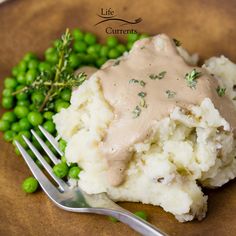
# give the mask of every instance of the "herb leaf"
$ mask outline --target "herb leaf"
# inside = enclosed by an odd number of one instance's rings
[[[140,84],[143,88],[146,84],[142,79],[140,82]]]
[[[176,92],[169,90],[168,91],[167,89],[166,94],[168,97],[169,98],[174,98],[176,94]]]
[[[116,66],[120,64],[120,60],[116,60],[113,65],[114,66]]]
[[[136,118],[140,116],[141,112],[141,108],[137,105],[133,111],[132,114],[133,112],[133,118]]]
[[[196,87],[197,81],[197,77],[198,79],[201,75],[201,72],[196,71],[195,67],[191,72],[186,74],[185,77],[185,81],[186,79],[187,84],[190,88],[195,89]]]
[[[174,38],[173,39],[173,40],[176,46],[177,47],[181,46],[181,42],[178,40]]]
[[[131,79],[130,81],[129,79],[129,83],[139,83],[139,80],[135,79]]]
[[[166,74],[166,71],[164,71],[160,72],[157,76],[157,74],[153,74],[149,75],[149,78],[153,80],[159,79],[159,80],[163,79]]]
[[[220,96],[221,97],[225,95],[226,88],[221,88],[223,87],[218,86],[216,90],[219,97]]]
[[[146,92],[140,92],[139,91],[138,96],[143,98],[147,95]]]
[[[130,81],[129,79],[129,83],[138,83],[143,87],[147,84],[142,80],[138,81],[140,80],[135,79],[131,79]]]

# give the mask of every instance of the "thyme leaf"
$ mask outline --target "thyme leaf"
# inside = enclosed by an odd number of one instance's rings
[[[140,116],[141,112],[141,108],[137,105],[133,111],[132,110],[133,116],[133,118],[136,118]]]
[[[226,88],[225,88],[218,86],[216,90],[216,91],[219,97],[220,96],[221,97],[225,95]]]
[[[167,97],[170,98],[174,98],[176,94],[176,92],[169,90],[167,90],[166,93]]]
[[[140,92],[139,91],[138,96],[142,98],[146,97],[147,93],[146,95],[146,92]]]
[[[201,72],[196,71],[195,67],[191,72],[186,74],[185,77],[185,81],[186,79],[187,84],[190,88],[195,89],[196,87],[197,81],[197,77],[198,79],[201,75]]]
[[[116,60],[113,65],[114,66],[116,66],[120,64],[120,60]]]
[[[173,39],[173,40],[176,46],[177,47],[181,46],[181,42],[178,40],[174,38]]]
[[[159,80],[163,79],[166,74],[166,71],[164,71],[160,72],[157,76],[157,74],[151,74],[150,73],[149,78],[153,80],[159,79]]]

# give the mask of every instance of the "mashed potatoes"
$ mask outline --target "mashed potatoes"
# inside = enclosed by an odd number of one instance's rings
[[[235,140],[229,124],[219,113],[209,98],[205,98],[199,106],[194,105],[189,109],[184,109],[176,106],[168,116],[156,122],[155,133],[152,138],[140,143],[135,143],[132,157],[128,164],[125,182],[117,187],[110,185],[107,175],[108,168],[106,159],[99,149],[99,145],[105,136],[106,131],[114,117],[113,110],[104,97],[99,78],[95,74],[77,89],[73,92],[70,107],[55,115],[54,119],[59,135],[68,142],[65,154],[68,162],[77,162],[84,170],[80,173],[79,186],[89,194],[95,193],[106,192],[113,201],[128,201],[139,202],[161,206],[164,210],[173,214],[180,222],[189,221],[195,218],[200,220],[205,217],[207,209],[207,198],[202,191],[200,185],[212,188],[221,186],[236,176],[236,155]],[[227,89],[227,95],[233,100],[236,94],[232,87],[236,82],[236,65],[224,57],[209,59],[204,66],[209,72],[214,74],[217,78]],[[195,63],[195,56],[190,58],[184,50],[184,59]]]

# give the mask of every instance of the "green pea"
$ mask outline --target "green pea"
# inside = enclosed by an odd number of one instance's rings
[[[54,113],[50,111],[46,111],[43,115],[44,118],[48,120],[52,120],[52,118],[54,114]]]
[[[62,162],[57,164],[53,167],[53,171],[56,176],[60,178],[61,178],[65,177],[68,173],[69,169],[66,163]]]
[[[16,66],[12,68],[12,74],[15,78],[19,72],[18,67]]]
[[[20,142],[20,144],[25,150],[28,146],[21,135],[17,134],[19,135],[16,135],[13,139],[13,144],[15,145],[16,140],[19,144]]]
[[[143,211],[138,211],[134,213],[135,215],[146,221],[147,221],[147,214]]]
[[[61,91],[60,96],[64,101],[70,101],[71,95],[71,89],[65,89]]]
[[[108,60],[105,58],[101,58],[103,57],[99,58],[96,62],[96,64],[99,68]]]
[[[27,130],[31,129],[32,126],[31,125],[27,118],[26,117],[21,119],[20,119],[19,123],[21,131],[22,130]]]
[[[24,73],[27,69],[27,62],[25,61],[21,61],[18,66],[18,70],[19,74],[20,72]]]
[[[36,54],[35,54],[32,52],[28,52],[24,55],[23,60],[27,62],[32,59],[36,59],[37,58]]]
[[[110,59],[114,59],[120,56],[120,52],[116,49],[114,48],[110,50],[108,54],[108,55]]]
[[[86,54],[84,55],[83,56],[83,63],[88,66],[90,65],[94,65],[93,64],[97,58],[95,55]]]
[[[50,120],[46,121],[43,125],[43,126],[48,132],[52,134],[53,133],[55,132],[55,124],[51,121]]]
[[[37,180],[33,177],[28,177],[30,178],[25,179],[22,184],[22,190],[27,193],[31,193],[35,192],[38,188],[39,185]]]
[[[140,39],[148,38],[150,36],[147,34],[142,34],[139,36],[139,40]]]
[[[51,160],[48,156],[44,156],[45,161],[50,165],[52,164],[52,161]]]
[[[6,109],[11,109],[14,105],[14,98],[12,97],[3,97],[2,100],[2,107]]]
[[[29,106],[29,110],[32,111],[37,111],[38,110],[35,105],[36,104],[32,104]]]
[[[9,130],[5,132],[4,135],[4,140],[8,142],[11,142],[16,135],[16,132],[12,131],[13,130]]]
[[[30,106],[30,101],[28,100],[18,100],[17,102],[17,106],[26,106],[26,107]]]
[[[20,119],[27,116],[29,112],[29,109],[27,107],[23,106],[17,106],[14,108],[14,112],[18,119],[19,118]]]
[[[5,120],[0,120],[0,131],[4,131],[4,132],[10,129],[10,122]]]
[[[42,148],[38,141],[36,140],[34,136],[32,136],[32,143],[37,150],[41,150]]]
[[[41,139],[45,139],[44,135],[43,134],[39,128],[37,127],[35,127],[34,130]]]
[[[61,139],[60,138],[59,144],[59,148],[62,152],[66,152],[65,151],[67,145],[67,142],[65,140]]]
[[[14,150],[16,154],[17,155],[19,155],[17,156],[21,155],[20,151],[19,150],[16,146]],[[14,139],[13,138],[13,140],[14,140]]]
[[[48,48],[45,53],[45,55],[46,61],[47,61],[52,64],[56,64],[58,61],[58,56],[55,48]]]
[[[79,179],[79,174],[81,171],[81,169],[77,166],[73,166],[75,167],[71,167],[69,170],[68,176],[71,178],[75,179]]]
[[[31,99],[33,103],[33,104],[38,105],[42,104],[42,102],[43,102],[45,97],[44,94],[38,91],[34,92],[31,96]]]
[[[107,218],[112,222],[114,222],[115,223],[120,221],[114,217],[110,216]]]
[[[5,88],[10,89],[14,89],[17,85],[17,81],[15,79],[11,78],[7,77],[9,78],[7,78],[4,80],[4,84]]]
[[[109,50],[108,46],[102,46],[100,52],[100,56],[105,57],[107,57],[109,52]]]
[[[69,103],[62,100],[57,100],[55,104],[55,109],[57,113],[59,112],[64,108],[70,107],[69,106],[70,104]]]
[[[28,62],[33,59],[36,59],[37,57],[34,53],[30,52],[26,53],[23,59],[25,62]]]
[[[28,117],[27,115],[29,121],[33,126],[37,126],[42,124],[43,122],[43,118],[42,114],[36,111],[31,111],[28,115]]]
[[[96,43],[96,36],[93,34],[88,32],[88,33],[85,34],[84,39],[85,43],[89,45],[92,45]]]
[[[28,70],[25,77],[26,77],[26,83],[27,85],[31,85],[34,81],[36,78],[38,74],[36,69],[32,69],[32,68]]]
[[[69,57],[69,65],[73,68],[77,68],[79,66],[80,62],[78,55],[76,53],[72,53]]]
[[[18,133],[21,129],[20,124],[18,123],[13,123],[11,126],[11,130],[17,132]]]
[[[120,45],[116,45],[118,46],[116,47],[119,52],[123,54],[126,50],[126,49],[125,45],[121,44],[118,44]]]
[[[40,169],[43,169],[43,166],[41,162],[37,159],[35,162]]]
[[[19,101],[26,100],[28,97],[27,93],[23,92],[21,92],[16,95],[16,99]]]
[[[5,88],[2,93],[3,96],[6,97],[11,97],[13,92],[15,91],[11,88]]]
[[[116,47],[118,43],[118,39],[114,36],[109,36],[107,39],[106,43],[108,46],[108,47],[112,48]]]
[[[62,156],[61,158],[61,162],[65,162],[66,164],[67,161],[65,157],[66,156]]]
[[[28,97],[27,93],[26,93],[22,91],[23,92],[19,92],[16,96],[17,100],[26,100]],[[16,91],[18,91],[24,88],[24,87],[25,86],[21,85],[16,87]]]
[[[46,71],[50,71],[51,67],[49,63],[45,62],[40,62],[38,68],[40,72]]]
[[[101,51],[102,45],[100,44],[96,44],[92,46],[95,48],[95,52],[99,54],[100,54],[100,49]]]
[[[31,139],[31,133],[30,132],[26,130],[23,130],[21,131],[17,134],[21,137],[24,136],[29,139]],[[23,141],[23,138],[22,139]]]
[[[31,69],[35,69],[33,70],[37,69],[39,62],[37,59],[31,59],[28,63],[28,68]]]
[[[61,42],[61,40],[60,39],[56,39],[53,43],[53,45],[55,48],[58,47]]]
[[[79,40],[82,41],[84,37],[84,33],[79,29],[74,29],[72,33],[73,36],[75,40]]]
[[[2,120],[5,120],[10,122],[11,123],[15,121],[16,121],[16,116],[14,112],[10,111],[6,112],[2,115]]]
[[[92,45],[87,48],[87,53],[91,55],[96,55],[97,54],[97,50],[95,46],[96,45]]]
[[[28,155],[35,161],[37,160],[37,158],[34,154],[32,150],[27,150]]]
[[[57,155],[57,152],[50,142],[47,140],[46,139],[45,143],[54,154]]]
[[[75,41],[73,45],[74,50],[77,52],[81,53],[86,52],[87,46],[85,42],[79,41]]]
[[[127,49],[130,50],[132,48],[133,44],[133,42],[128,42],[127,45]]]
[[[138,41],[139,35],[136,33],[129,33],[127,36],[128,43],[129,42],[135,42],[137,39]]]
[[[24,73],[20,73],[16,76],[18,77],[16,78],[18,83],[24,85],[26,84],[26,78]]]

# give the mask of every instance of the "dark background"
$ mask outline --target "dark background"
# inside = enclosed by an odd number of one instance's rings
[[[202,1],[172,0],[120,0],[116,1],[88,0],[11,0],[0,5],[0,88],[2,89],[3,79],[10,74],[10,70],[21,58],[26,52],[32,51],[41,56],[51,42],[63,33],[66,27],[73,28],[78,27],[82,29],[96,33],[103,42],[106,36],[105,29],[109,24],[105,24],[95,27],[94,25],[99,19],[96,14],[100,13],[100,8],[112,8],[119,17],[131,20],[141,17],[144,21],[133,27],[139,31],[154,34],[164,32],[180,40],[184,46],[191,52],[198,52],[203,60],[211,56],[223,54],[236,62],[236,32],[235,28],[236,8],[236,1],[230,0],[223,1],[209,0]],[[15,235],[71,235],[93,236],[104,235],[138,235],[122,223],[113,223],[102,216],[70,213],[62,211],[53,205],[41,191],[33,195],[27,195],[21,191],[20,187],[22,180],[30,175],[29,171],[21,157],[15,155],[11,144],[5,143],[2,139],[2,134],[0,134],[0,146],[1,150],[0,163],[0,236]],[[177,222],[172,215],[164,212],[161,208],[152,206],[132,203],[123,203],[122,206],[132,211],[144,210],[148,213],[150,222],[163,229],[171,235],[236,235],[236,190],[234,181],[220,189],[209,191],[209,209],[206,220],[199,222],[195,221],[182,224]],[[111,27],[118,27],[112,23]],[[121,35],[120,40],[126,37]]]

